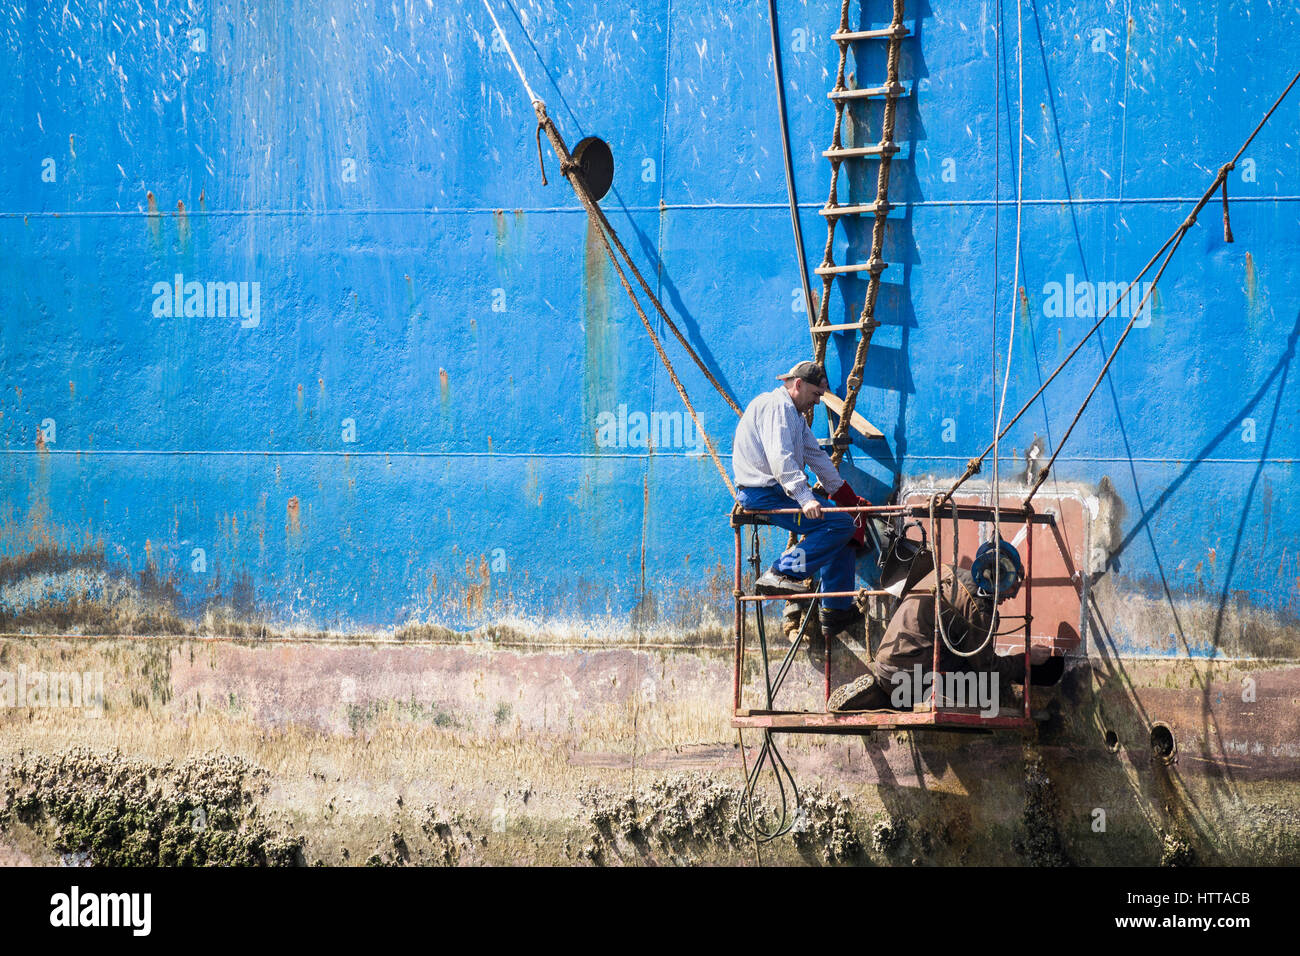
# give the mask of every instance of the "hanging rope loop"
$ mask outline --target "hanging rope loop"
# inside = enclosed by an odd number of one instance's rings
[[[543,128],[543,123],[539,120],[536,129],[536,141],[539,164],[541,173],[542,183],[544,187],[549,185],[546,174],[544,158],[541,142],[541,136]]]
[[[1223,166],[1220,171],[1220,177],[1222,181],[1222,195],[1224,238],[1225,243],[1234,243],[1234,239],[1230,223],[1227,187],[1228,173],[1235,167],[1235,163],[1231,161]]]

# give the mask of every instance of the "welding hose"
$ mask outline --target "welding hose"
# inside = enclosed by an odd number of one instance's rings
[[[788,199],[797,259],[804,298],[810,326],[816,324],[816,317],[804,248],[798,209],[786,110],[782,61],[780,51],[778,22],[775,0],[769,0],[768,6],[773,64]]]

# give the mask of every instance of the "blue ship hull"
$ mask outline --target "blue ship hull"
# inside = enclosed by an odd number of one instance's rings
[[[29,636],[322,636],[334,639],[558,640],[568,648],[701,644],[727,649],[732,617],[731,500],[549,146],[542,185],[534,111],[481,2],[432,0],[371,9],[334,1],[301,6],[162,3],[156,11],[9,7],[0,20],[0,371],[0,628],[15,649]],[[1293,76],[1300,11],[1264,2],[1027,2],[1019,45],[1015,3],[908,3],[885,271],[858,409],[885,437],[854,442],[844,471],[870,500],[912,500],[949,486],[992,438],[1011,335],[1007,416],[1020,408],[1183,219]],[[1294,794],[1300,618],[1300,373],[1300,93],[1292,93],[1226,179],[1235,243],[1225,243],[1217,197],[1190,230],[1035,501],[1071,514],[1074,611],[1036,623],[1036,635],[1076,628],[1071,656],[1140,670],[1130,737],[1164,715],[1220,769],[1238,757]],[[743,405],[812,350],[791,234],[767,20],[761,4],[669,0],[627,4],[534,0],[496,8],[505,36],[569,145],[593,135],[609,143],[617,169],[603,206],[638,266],[714,374]],[[839,4],[780,0],[780,36],[795,178],[808,265],[821,262]],[[1001,442],[1000,493],[1012,503],[1052,452],[1137,306],[1127,299]],[[737,418],[668,335],[677,371],[726,463]],[[715,708],[728,741],[729,659],[710,660],[711,677],[688,692]],[[1214,725],[1248,676],[1269,700],[1219,740]],[[884,81],[884,44],[859,43],[848,67],[858,87]],[[855,321],[868,283],[852,277],[834,282],[829,321]],[[875,162],[846,163],[839,201],[874,199]],[[856,337],[834,334],[827,353],[832,386],[843,395]],[[845,144],[876,142],[879,108],[852,106]],[[852,224],[836,238],[835,261],[864,261],[869,229]],[[1235,859],[1296,859],[1294,843],[1234,848]],[[868,2],[857,25],[886,26],[888,4]],[[1018,48],[1023,51],[1023,171],[1019,167]],[[964,489],[987,500],[992,462]]]

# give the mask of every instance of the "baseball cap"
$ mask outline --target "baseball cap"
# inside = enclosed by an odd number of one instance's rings
[[[803,361],[798,363],[786,373],[776,377],[781,380],[787,380],[793,378],[798,378],[820,388],[828,388],[828,380],[822,365],[811,361]]]

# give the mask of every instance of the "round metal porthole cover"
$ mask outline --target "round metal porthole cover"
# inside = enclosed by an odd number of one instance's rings
[[[572,152],[572,157],[577,164],[588,190],[596,200],[602,199],[611,188],[614,174],[614,162],[611,150],[607,143],[597,137],[586,137],[577,144]]]
[[[1150,742],[1153,758],[1165,764],[1173,764],[1176,754],[1176,740],[1170,727],[1162,722],[1157,722],[1152,725],[1150,733]]]

